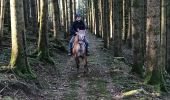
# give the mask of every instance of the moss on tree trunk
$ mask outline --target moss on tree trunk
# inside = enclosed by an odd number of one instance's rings
[[[38,52],[38,57],[41,61],[42,60],[46,61],[52,63],[54,62],[52,61],[49,55],[49,52],[48,41],[49,43],[48,38],[48,28],[47,30],[48,26],[47,28],[48,20],[48,0],[41,0],[41,4],[40,17],[40,24],[39,33],[38,46],[38,50],[37,48]]]
[[[25,35],[24,31],[25,31],[24,15],[23,8],[23,0],[10,0],[10,4],[11,16],[14,16],[12,17],[11,18],[11,29],[12,39],[12,43],[11,58],[9,66],[9,69],[14,70],[15,73],[20,76],[26,78],[35,78],[35,76],[32,72],[28,64],[27,58],[26,55],[26,50]]]
[[[148,0],[147,5],[149,8],[147,12],[147,16],[150,16],[147,19],[147,32],[146,36],[147,36],[146,42],[147,40],[146,48],[147,46],[146,53],[146,62],[147,70],[145,82],[154,86],[157,91],[164,90],[166,90],[163,74],[164,72],[163,67],[164,69],[164,65],[160,65],[162,64],[162,59],[161,61],[162,56],[161,51],[161,32],[160,26],[161,24],[161,20],[159,16],[160,16],[161,12],[160,8],[161,4],[160,0],[156,0],[156,2],[151,0]],[[154,7],[156,5],[159,7]],[[154,13],[153,11],[154,9]]]

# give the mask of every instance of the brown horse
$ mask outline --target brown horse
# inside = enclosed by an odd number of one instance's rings
[[[84,67],[84,73],[87,73],[88,72],[87,61],[86,50],[86,46],[84,40],[86,33],[86,31],[84,30],[80,30],[76,33],[78,35],[76,35],[73,43],[73,47],[72,52],[73,56],[75,59],[77,66],[77,72],[79,70],[80,64],[80,57],[82,59]]]

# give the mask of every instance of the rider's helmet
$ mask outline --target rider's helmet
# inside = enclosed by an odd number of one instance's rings
[[[80,17],[81,17],[81,15],[78,11],[75,15],[75,18]]]

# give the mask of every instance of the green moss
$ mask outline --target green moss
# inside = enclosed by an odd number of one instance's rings
[[[17,67],[16,67],[13,69],[17,76],[18,75],[20,77],[27,79],[36,79],[36,75],[32,72],[29,66],[26,67],[28,68],[22,69],[21,69]]]
[[[30,66],[28,65],[27,58],[25,58],[25,56],[23,52],[22,53],[20,49],[20,53],[19,51],[17,56],[13,51],[12,51],[10,63],[7,69],[12,70],[12,72],[16,72],[14,73],[20,77],[27,79],[35,79],[36,77],[36,76],[31,70]]]
[[[10,66],[9,64],[10,69],[12,69],[16,66],[14,66],[16,62],[16,54],[15,56],[14,52],[11,53]]]
[[[52,58],[50,58],[49,54],[43,53],[45,52],[40,51],[37,56],[40,61],[44,61],[53,65],[55,64]]]
[[[153,72],[152,73],[148,73],[148,74],[145,80],[145,83],[152,85],[157,92],[164,91],[166,92],[167,90],[165,85],[164,78],[160,71],[161,70],[153,70]]]
[[[151,71],[147,71],[145,77],[144,84],[148,84],[148,82],[150,79],[152,75],[152,72]]]
[[[137,64],[133,65],[133,66],[131,71],[137,74],[141,77],[143,77],[144,76],[143,71],[143,64]]]

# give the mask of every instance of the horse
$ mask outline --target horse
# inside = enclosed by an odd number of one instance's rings
[[[80,64],[80,57],[82,59],[84,67],[84,73],[87,73],[88,71],[87,63],[87,59],[86,52],[87,54],[85,42],[84,41],[86,33],[86,30],[80,30],[75,34],[77,34],[74,39],[72,51],[72,54],[76,62],[77,68],[77,72],[79,70]]]

